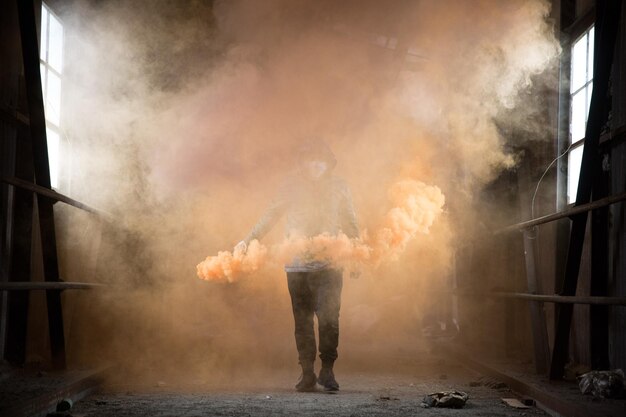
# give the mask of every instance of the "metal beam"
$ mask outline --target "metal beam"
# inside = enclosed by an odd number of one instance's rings
[[[594,81],[590,107],[585,134],[585,141],[575,207],[591,202],[592,184],[592,177],[596,166],[599,162],[597,155],[599,139],[602,127],[607,119],[606,99],[609,86],[609,81],[619,23],[622,0],[606,0],[597,2],[597,13],[595,32]],[[587,212],[573,215],[565,271],[559,295],[570,296],[575,295],[576,291],[587,222]],[[550,379],[562,379],[564,371],[564,367],[568,359],[569,338],[573,311],[573,304],[557,304],[556,309],[557,322],[551,363],[550,374]]]

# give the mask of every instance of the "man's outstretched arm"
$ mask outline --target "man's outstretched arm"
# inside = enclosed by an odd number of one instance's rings
[[[351,194],[349,188],[345,184],[343,191],[343,202],[341,215],[342,217],[342,230],[348,237],[353,238],[357,238],[359,235],[359,231],[358,224]]]
[[[287,186],[282,186],[278,193],[278,194],[256,224],[244,239],[235,246],[235,250],[239,249],[245,251],[251,240],[260,240],[272,228],[285,212],[287,204]]]

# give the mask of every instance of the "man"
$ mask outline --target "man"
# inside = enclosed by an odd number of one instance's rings
[[[344,181],[332,174],[336,160],[330,148],[320,139],[305,142],[298,152],[298,173],[281,187],[278,196],[245,239],[235,246],[235,251],[245,251],[249,242],[263,237],[282,216],[286,215],[286,237],[311,237],[324,233],[336,236],[340,231],[351,237],[358,237],[358,228],[349,189]],[[323,386],[326,391],[337,391],[339,387],[333,372],[333,365],[337,357],[340,302],[343,278],[342,272],[325,259],[316,259],[311,253],[301,253],[285,266],[295,323],[295,338],[303,374],[296,386],[297,391],[315,391],[316,382]],[[314,371],[314,363],[317,350],[314,329],[314,313],[318,319],[319,348],[322,365],[318,379]]]

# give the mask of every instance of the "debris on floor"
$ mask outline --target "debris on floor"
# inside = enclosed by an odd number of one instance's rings
[[[485,377],[483,376],[474,381],[470,381],[468,385],[471,387],[485,386],[494,389],[503,390],[508,389],[508,385],[496,379],[489,377]]]
[[[501,400],[507,405],[514,408],[519,409],[529,409],[530,407],[526,405],[516,398],[502,398]]]
[[[588,365],[571,362],[565,365],[565,366],[563,379],[567,381],[575,381],[582,375],[591,371],[591,369]]]
[[[72,399],[68,398],[62,399],[64,400],[59,401],[56,407],[56,411],[59,412],[68,412],[73,407],[73,403]]]
[[[428,395],[423,398],[422,402],[422,406],[426,408],[434,407],[449,408],[463,408],[470,396],[466,393],[461,391],[443,391],[441,392],[433,393]]]
[[[597,398],[621,398],[624,394],[624,372],[620,369],[610,371],[593,371],[585,373],[579,377],[579,388],[583,394],[590,394]]]

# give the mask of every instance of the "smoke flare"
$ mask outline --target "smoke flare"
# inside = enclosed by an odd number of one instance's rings
[[[341,267],[356,263],[375,266],[387,260],[397,260],[408,244],[419,233],[428,234],[431,226],[442,212],[445,198],[438,186],[431,186],[415,180],[403,180],[394,184],[389,191],[390,200],[394,206],[386,215],[382,226],[370,239],[366,231],[358,238],[350,238],[341,232],[337,236],[322,234],[310,238],[302,237],[293,237],[271,247],[270,251],[256,240],[251,241],[247,252],[239,251],[221,251],[215,256],[209,256],[197,266],[197,274],[200,279],[211,281],[219,281],[231,283],[243,276],[257,271],[269,259],[285,263],[298,254],[306,253],[312,259],[329,261],[334,265]]]

